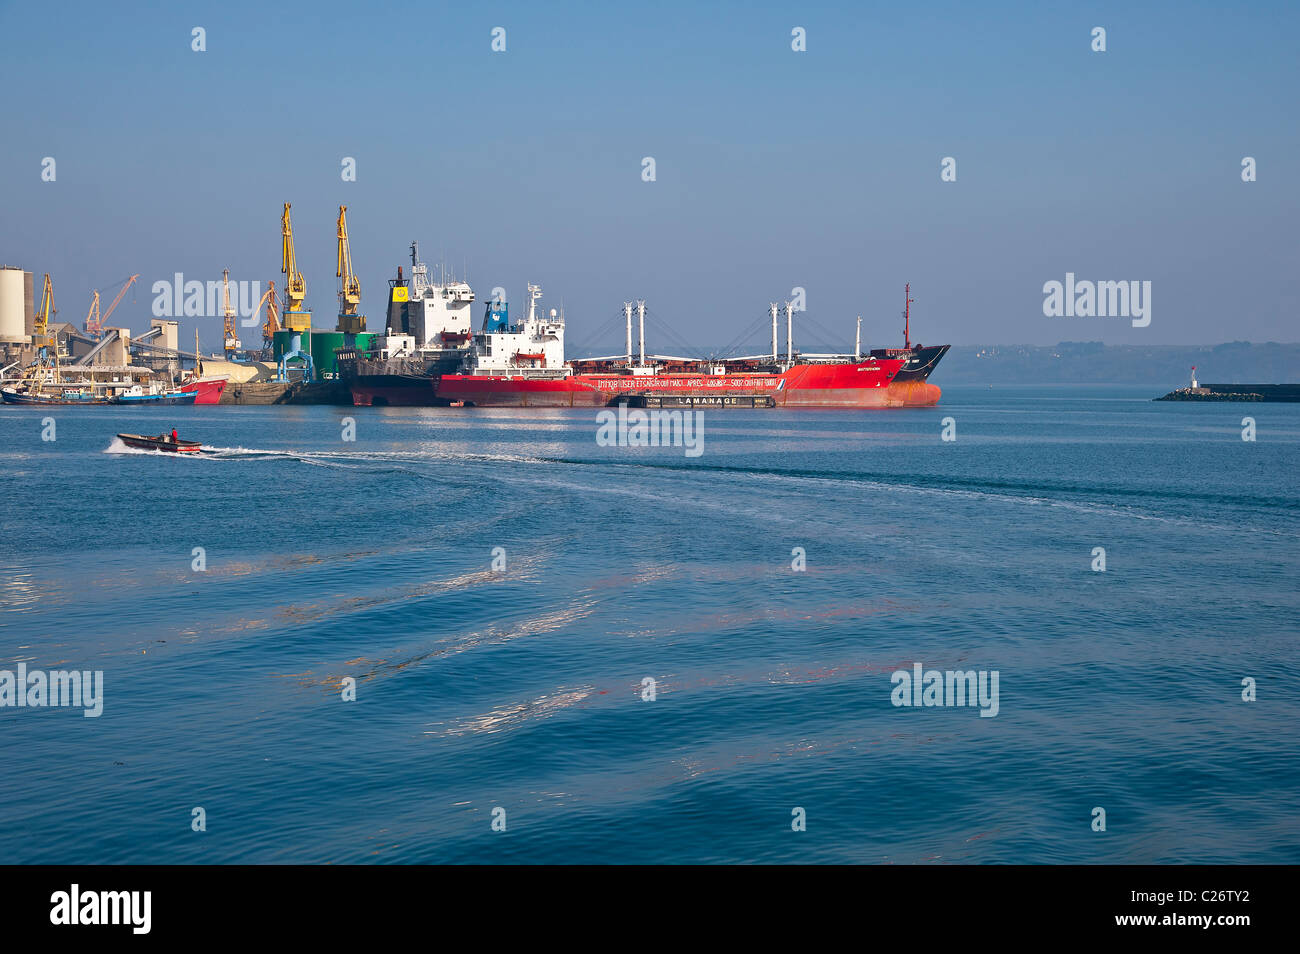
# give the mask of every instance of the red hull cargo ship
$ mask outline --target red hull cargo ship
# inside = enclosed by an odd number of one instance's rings
[[[779,346],[778,305],[771,305],[772,345],[770,354],[728,359],[694,359],[645,354],[644,339],[645,302],[636,302],[640,347],[633,352],[634,306],[626,302],[627,354],[567,361],[564,352],[564,316],[539,309],[540,288],[530,284],[527,318],[511,325],[504,302],[490,302],[482,329],[474,334],[459,314],[405,324],[389,323],[404,330],[378,339],[375,357],[360,361],[348,381],[355,405],[393,405],[503,407],[597,407],[620,403],[649,407],[762,407],[883,408],[933,406],[942,392],[926,380],[949,347],[912,345],[905,311],[905,348],[861,352],[860,342],[853,355],[797,353],[792,347],[793,307],[785,305],[786,335],[784,354]],[[473,301],[467,285],[454,296],[446,282],[422,293],[434,303]]]
[[[840,407],[870,408],[899,406],[890,396],[889,386],[904,363],[903,359],[867,359],[858,363],[796,364],[784,370],[734,370],[720,364],[709,373],[662,373],[651,375],[604,373],[577,373],[551,378],[519,375],[473,374],[443,375],[438,388],[439,396],[454,403],[480,407],[542,407],[605,406],[623,401],[639,406],[656,407],[717,406],[746,407]]]
[[[623,357],[565,362],[563,352],[564,320],[553,309],[548,316],[538,314],[539,287],[530,285],[528,317],[518,325],[492,324],[491,318],[468,352],[461,373],[441,375],[437,396],[454,404],[482,407],[604,406],[620,402],[649,407],[725,406],[738,407],[882,408],[935,403],[939,390],[921,380],[909,383],[899,391],[891,387],[908,360],[908,356],[797,355],[791,346],[792,306],[786,305],[787,347],[783,361],[779,356],[777,306],[772,305],[773,354],[725,361],[703,361],[658,357],[647,361],[644,348],[644,301],[636,304],[641,344],[637,356],[632,351],[633,304],[625,303],[628,349]]]
[[[438,385],[443,374],[460,372],[473,338],[473,291],[467,282],[448,275],[445,268],[433,276],[419,257],[418,244],[411,243],[411,274],[408,282],[398,267],[396,280],[389,279],[390,290],[384,334],[375,336],[368,350],[342,349],[336,352],[339,375],[347,383],[355,406],[445,406],[451,402],[438,396]]]

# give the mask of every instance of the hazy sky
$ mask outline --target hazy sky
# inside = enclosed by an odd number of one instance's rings
[[[728,343],[797,286],[805,289],[809,321],[795,341],[851,347],[856,314],[868,346],[898,343],[904,282],[913,283],[915,338],[927,343],[1214,343],[1235,339],[1297,341],[1300,21],[1296,3],[907,4],[807,3],[335,3],[324,0],[292,9],[269,3],[1,4],[3,129],[0,133],[0,261],[53,275],[59,319],[82,323],[92,292],[139,271],[141,288],[113,317],[136,330],[148,327],[153,282],[181,272],[189,279],[275,280],[279,289],[281,203],[290,200],[315,328],[332,328],[337,311],[334,231],[338,204],[346,203],[365,312],[380,326],[387,281],[417,238],[427,261],[464,265],[480,299],[503,285],[517,310],[529,280],[543,285],[547,307],[565,304],[572,341],[618,348],[620,303],[638,296],[685,341],[703,348]],[[1080,279],[1151,281],[1152,323],[1139,329],[1123,318],[1045,318],[1043,284],[1070,272]],[[201,320],[205,348],[220,345],[220,318]],[[940,181],[942,158],[956,158],[957,181]],[[651,325],[651,350],[679,351]],[[356,159],[357,182],[341,181],[342,158]],[[1257,182],[1241,181],[1244,156],[1256,158]],[[1106,53],[1091,50],[1093,27],[1106,28]],[[191,51],[193,27],[205,28],[207,52]],[[806,29],[806,53],[791,50],[793,27]],[[493,27],[506,29],[506,52],[491,51]],[[55,157],[57,180],[42,182],[42,158]],[[656,181],[642,181],[642,158],[654,157]],[[843,336],[831,343],[811,322]]]

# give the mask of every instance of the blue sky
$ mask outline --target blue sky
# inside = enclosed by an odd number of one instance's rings
[[[564,302],[572,341],[617,345],[621,332],[609,324],[626,298],[645,297],[652,313],[701,350],[728,342],[801,286],[811,321],[795,340],[851,347],[855,315],[862,314],[866,344],[896,344],[904,281],[913,283],[915,338],[964,344],[1083,340],[1160,345],[1297,339],[1300,73],[1293,47],[1300,20],[1293,3],[913,4],[345,4],[0,4],[5,131],[0,138],[0,261],[53,275],[61,320],[82,321],[92,290],[139,271],[143,288],[113,316],[134,329],[148,326],[152,282],[174,275],[278,282],[281,203],[290,200],[316,328],[332,327],[337,310],[333,220],[346,202],[364,308],[377,326],[388,279],[417,238],[427,260],[463,266],[481,298],[499,284],[520,304],[526,281],[542,284],[548,306]],[[1152,324],[1141,329],[1122,319],[1044,318],[1042,285],[1070,271],[1082,279],[1152,281]],[[205,347],[218,346],[219,319],[201,321]],[[1257,158],[1258,182],[1241,182],[1241,157]],[[957,159],[957,182],[939,181],[942,157]],[[1092,27],[1107,29],[1107,52],[1090,50]],[[340,180],[342,157],[356,158],[357,182]],[[506,28],[506,53],[491,52],[491,29]],[[206,29],[207,52],[190,50],[192,27]],[[807,52],[790,50],[794,26],[807,29]],[[39,179],[44,156],[56,157],[57,181]],[[657,181],[641,181],[642,157],[655,157]]]

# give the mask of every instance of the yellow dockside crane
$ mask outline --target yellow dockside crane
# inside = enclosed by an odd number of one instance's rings
[[[274,334],[281,329],[278,320],[278,302],[275,287],[275,281],[270,281],[268,292],[263,296],[266,304],[265,319],[262,328],[263,346],[269,356],[273,346]]]
[[[360,282],[352,268],[349,240],[346,223],[346,206],[340,205],[337,225],[338,253],[337,277],[341,280],[339,293],[340,307],[337,330],[349,336],[366,331],[366,317],[357,314],[360,298]]]
[[[287,330],[290,334],[278,357],[277,381],[289,381],[290,362],[303,364],[305,381],[315,380],[315,372],[311,352],[311,312],[304,308],[305,294],[305,278],[297,266],[290,213],[291,204],[285,201],[282,216],[282,271],[286,276],[284,292],[284,309],[277,323],[274,314],[274,288],[273,284],[267,307],[267,320],[263,327],[264,337],[274,356],[274,338],[277,331]]]
[[[50,348],[57,353],[57,342],[49,335],[48,331],[50,318],[56,311],[53,304],[53,298],[52,281],[49,274],[45,273],[40,307],[36,312],[34,318],[34,327],[33,342],[37,348],[43,349]]]
[[[291,204],[285,201],[282,218],[282,271],[286,276],[284,300],[283,329],[298,332],[309,332],[311,327],[311,313],[303,307],[305,299],[305,278],[297,268],[290,214]]]

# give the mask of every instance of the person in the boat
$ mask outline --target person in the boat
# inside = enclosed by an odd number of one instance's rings
[[[174,427],[171,432],[170,440],[174,444],[178,443],[178,438],[177,431]]]

